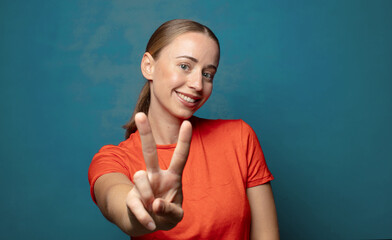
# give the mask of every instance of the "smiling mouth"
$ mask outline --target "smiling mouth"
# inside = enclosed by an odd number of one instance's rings
[[[177,94],[180,98],[189,103],[194,103],[199,99],[194,99],[190,97],[184,95],[184,94],[177,92]]]

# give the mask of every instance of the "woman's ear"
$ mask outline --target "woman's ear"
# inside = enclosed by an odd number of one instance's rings
[[[154,65],[155,63],[154,59],[150,53],[149,52],[145,52],[142,59],[141,64],[141,70],[144,77],[148,80],[152,80],[153,78],[152,79],[154,69]]]

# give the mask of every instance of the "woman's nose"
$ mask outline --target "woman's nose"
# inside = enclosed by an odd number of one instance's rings
[[[196,72],[189,77],[191,78],[188,81],[188,85],[191,89],[192,88],[197,91],[201,91],[203,88],[203,80],[202,73]]]

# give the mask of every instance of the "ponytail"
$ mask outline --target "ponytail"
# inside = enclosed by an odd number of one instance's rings
[[[132,133],[136,132],[137,129],[135,121],[135,117],[136,113],[140,112],[144,112],[147,116],[148,112],[150,103],[150,90],[149,81],[146,81],[146,82],[142,89],[137,102],[136,105],[135,109],[129,122],[124,125],[123,128],[126,129],[125,138],[126,139],[130,138],[129,137]]]

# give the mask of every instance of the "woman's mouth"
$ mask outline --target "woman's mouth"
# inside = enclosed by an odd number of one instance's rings
[[[190,103],[192,103],[196,102],[196,99],[191,98],[182,94],[183,93],[178,93],[178,96],[182,99]]]
[[[180,101],[181,102],[187,107],[192,108],[198,105],[198,101],[199,102],[201,98],[197,96],[195,96],[190,94],[182,93],[176,91],[176,93]]]

